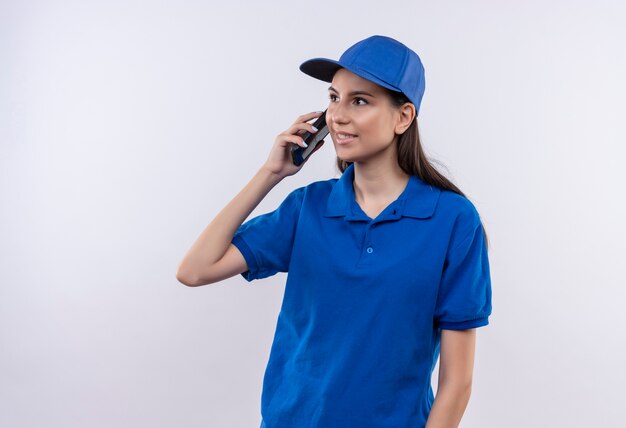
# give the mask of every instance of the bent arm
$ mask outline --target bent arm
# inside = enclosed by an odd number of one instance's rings
[[[281,181],[282,177],[262,167],[239,193],[228,203],[208,225],[188,251],[179,265],[176,273],[176,277],[178,281],[188,286],[198,286],[214,283],[246,271],[247,267],[245,260],[237,248],[231,244],[232,238],[239,227],[275,185]]]
[[[473,372],[475,348],[476,329],[458,330],[447,330],[443,329],[441,335],[439,373],[437,393],[427,421],[426,428],[457,428],[460,422],[470,398]]]

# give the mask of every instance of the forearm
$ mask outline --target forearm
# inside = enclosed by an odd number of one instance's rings
[[[427,421],[426,428],[457,428],[468,404],[471,392],[471,385],[464,385],[444,384],[439,386],[436,396]]]
[[[281,177],[262,167],[247,184],[217,215],[207,226],[179,264],[177,277],[194,278],[205,268],[213,264],[222,258],[231,242],[236,231],[250,214],[270,191],[273,187],[281,181]]]

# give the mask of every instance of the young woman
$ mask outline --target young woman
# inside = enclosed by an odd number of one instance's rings
[[[266,162],[240,193],[209,224],[178,266],[177,279],[189,287],[214,283],[239,274],[249,281],[288,271],[285,291],[263,384],[261,404],[262,428],[298,427],[457,427],[470,397],[474,359],[476,328],[487,325],[491,310],[491,287],[486,236],[477,210],[464,194],[430,165],[421,148],[416,120],[424,90],[424,70],[418,54],[392,38],[376,35],[354,44],[336,61],[319,57],[305,62],[299,68],[311,76],[331,83],[326,117],[342,177],[316,182],[292,191],[276,210],[243,222],[277,183],[302,169],[293,164],[289,153],[293,144],[304,146],[302,133],[318,131],[308,122],[320,116],[321,111],[302,115],[277,138]],[[430,376],[440,356],[437,396],[433,396]]]

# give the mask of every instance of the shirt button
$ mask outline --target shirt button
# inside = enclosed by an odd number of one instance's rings
[[[373,252],[373,248],[372,247],[368,247],[366,251],[371,254]]]

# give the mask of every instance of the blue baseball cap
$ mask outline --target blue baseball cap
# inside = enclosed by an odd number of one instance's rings
[[[358,42],[346,50],[337,61],[326,58],[313,58],[302,63],[299,68],[304,73],[322,81],[331,82],[336,71],[340,68],[345,68],[358,76],[394,91],[401,92],[414,104],[417,116],[425,88],[424,68],[420,58],[415,52],[400,42],[390,37],[379,35],[374,35]]]

